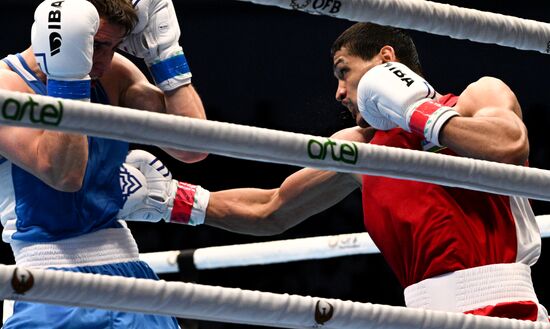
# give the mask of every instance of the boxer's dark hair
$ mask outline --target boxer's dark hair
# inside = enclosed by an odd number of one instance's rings
[[[346,30],[336,39],[331,48],[331,56],[334,58],[335,53],[343,47],[347,49],[350,55],[358,56],[365,60],[371,60],[384,46],[388,45],[392,47],[399,62],[405,65],[418,74],[422,76],[422,70],[417,51],[413,41],[411,37],[401,29],[369,23],[356,23]]]
[[[133,29],[138,21],[137,13],[130,0],[87,0],[94,5],[98,12],[100,17],[108,21],[109,23],[118,25],[124,27],[127,36]]]

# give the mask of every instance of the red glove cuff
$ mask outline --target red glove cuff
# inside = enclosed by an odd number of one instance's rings
[[[412,105],[412,110],[409,118],[408,119],[408,126],[410,131],[423,137],[428,141],[434,144],[441,146],[439,139],[439,134],[445,123],[453,117],[460,115],[451,107],[449,107],[430,99],[424,99]]]
[[[430,116],[440,108],[444,106],[437,102],[431,100],[427,100],[419,105],[413,112],[410,119],[409,126],[411,132],[419,134],[425,137],[425,129]]]
[[[193,208],[195,195],[197,186],[183,182],[178,182],[178,186],[176,194],[174,199],[173,208],[171,213],[170,222],[185,224],[189,223],[191,217],[191,213]]]

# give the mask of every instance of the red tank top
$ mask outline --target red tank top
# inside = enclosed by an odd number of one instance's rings
[[[525,245],[516,233],[516,221],[535,221],[526,199],[520,200],[522,207],[527,207],[527,215],[518,212],[511,204],[511,198],[516,203],[519,198],[498,195],[458,188],[442,186],[428,183],[377,176],[364,175],[362,189],[363,197],[364,225],[404,288],[405,287],[431,277],[457,270],[491,264],[517,262],[534,263],[538,257],[541,245],[529,241]],[[422,151],[423,138],[398,128],[386,131],[377,131],[370,143],[374,144]],[[438,101],[445,105],[453,107],[459,98],[453,95],[447,95]],[[525,250],[517,257],[520,248],[529,248],[530,257],[523,257]],[[440,153],[456,155],[448,149],[441,149]]]

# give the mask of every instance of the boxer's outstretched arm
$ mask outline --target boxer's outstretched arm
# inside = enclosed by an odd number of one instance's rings
[[[355,180],[352,175],[311,169],[303,169],[287,178],[280,188],[270,190],[251,188],[244,188],[210,192],[199,186],[173,180],[170,171],[154,155],[142,150],[132,150],[121,170],[120,182],[123,194],[127,199],[118,217],[125,220],[136,221],[157,222],[161,220],[172,223],[192,225],[206,224],[235,232],[257,235],[277,234],[299,223],[308,217],[324,210],[341,200],[360,185],[359,180]]]
[[[327,209],[339,202],[356,189],[361,187],[361,177],[358,175],[306,168],[298,171],[287,178],[279,188],[267,190],[266,189],[246,188],[226,190],[211,193],[209,203],[206,212],[205,224],[236,232],[257,235],[271,235],[280,233],[298,224],[311,216]],[[352,127],[340,131],[330,136],[333,138],[365,143],[369,142],[374,133],[374,129],[368,128]]]
[[[442,144],[449,147],[459,154],[470,157],[506,163],[522,165],[527,160],[529,152],[529,146],[527,130],[522,120],[521,108],[515,95],[506,84],[496,78],[484,77],[468,86],[461,94],[457,103],[454,108],[462,116],[457,116],[449,120],[440,133],[440,139]]]
[[[298,224],[309,217],[318,213],[336,204],[360,186],[357,180],[350,174],[325,171],[306,168],[299,171],[288,177],[279,188],[269,190],[252,188],[245,188],[211,192],[209,204],[206,213],[205,224],[234,232],[257,235],[271,235],[280,233]]]
[[[121,188],[127,200],[123,208],[119,213],[119,218],[125,220],[155,222],[162,220],[172,223],[192,225],[206,224],[231,231],[256,235],[267,235],[280,233],[311,216],[324,210],[337,203],[361,185],[361,177],[356,175],[309,169],[303,169],[288,177],[279,188],[271,189],[243,188],[211,192],[199,186],[174,180],[168,168],[155,156],[143,150],[132,150],[121,170]],[[361,142],[369,142],[373,135],[375,129],[354,127],[338,131],[332,138]]]

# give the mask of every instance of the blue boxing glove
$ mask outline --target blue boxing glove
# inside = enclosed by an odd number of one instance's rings
[[[125,162],[121,168],[120,181],[123,195],[126,200],[124,206],[118,213],[118,218],[122,220],[156,222],[163,220],[167,222],[185,224],[194,226],[204,223],[210,192],[199,186],[175,180],[168,169],[160,160],[153,155],[143,150],[133,150],[128,155]]]
[[[128,37],[123,41],[119,47],[120,49],[137,57],[143,58],[146,63],[157,86],[164,91],[169,91],[191,83],[191,79],[192,75],[185,57],[182,48],[179,44],[179,39],[181,34],[176,14],[171,0],[133,0],[134,7],[137,9],[138,17],[138,21],[137,25]]]
[[[387,130],[398,126],[407,131],[415,133],[423,137],[428,141],[437,145],[441,145],[439,141],[439,132],[446,122],[453,117],[460,115],[452,108],[438,103],[434,100],[437,94],[434,88],[423,78],[401,63],[395,62],[387,62],[374,67],[365,73],[358,84],[358,108],[364,120],[376,129]]]

